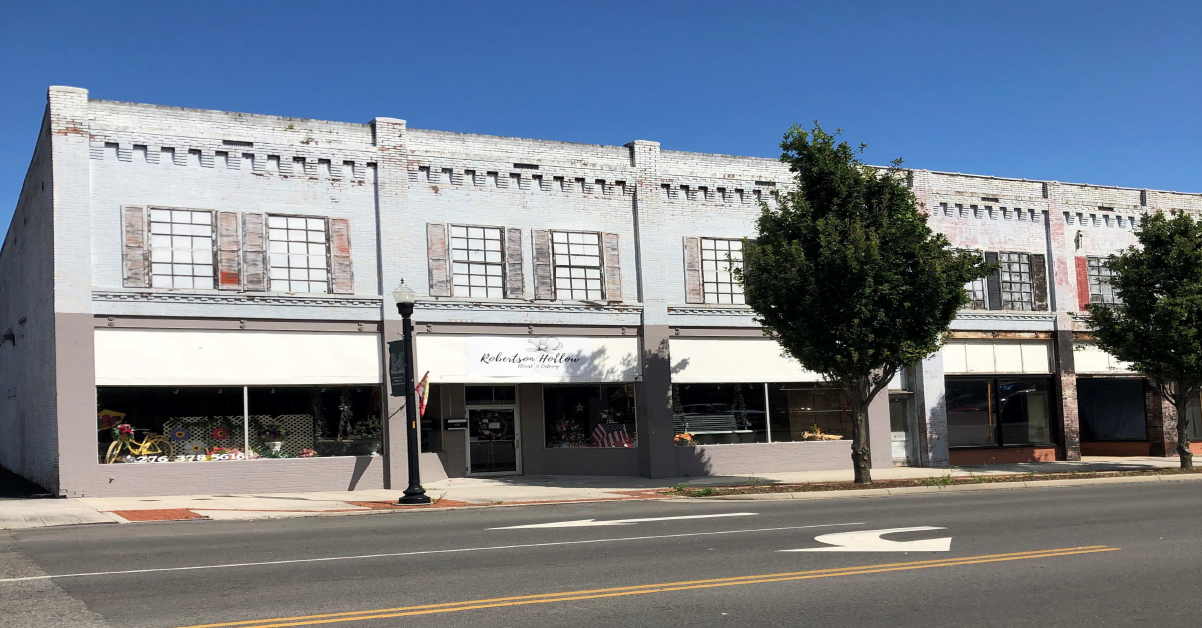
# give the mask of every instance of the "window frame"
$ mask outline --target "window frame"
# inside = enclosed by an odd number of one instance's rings
[[[450,223],[447,227],[447,252],[448,274],[451,296],[472,299],[504,299],[508,272],[506,255],[507,253],[506,228],[501,226],[481,225],[473,225]],[[499,247],[497,251],[499,258],[499,262],[477,261],[466,260],[460,261],[455,259],[455,250],[454,241],[458,238],[453,234],[456,228],[467,229],[479,229],[494,230],[498,232]],[[485,265],[485,291],[487,296],[479,297],[471,295],[471,279],[474,275],[469,271],[466,275],[470,284],[461,287],[456,282],[455,265],[460,263],[469,265],[478,264]],[[487,269],[491,266],[499,267],[499,285],[494,287],[497,291],[497,296],[487,295],[492,287],[487,285]],[[469,231],[467,235],[458,239],[472,240]],[[467,289],[468,294],[460,294],[459,288]],[[468,253],[469,259],[472,249],[461,249]],[[488,252],[487,248],[483,250],[486,258]],[[483,238],[487,242],[490,238]]]
[[[1110,256],[1088,256],[1086,260],[1087,274],[1087,281],[1089,292],[1089,304],[1114,305],[1122,302],[1110,281],[1113,276],[1113,272],[1109,267]],[[1094,291],[1096,286],[1099,291]]]
[[[1018,251],[998,251],[1000,293],[1002,305],[1002,310],[1021,311],[1036,311],[1035,294],[1035,284],[1032,270],[1031,253]],[[1017,272],[1007,265],[1016,264],[1020,266]],[[1007,256],[1017,256],[1015,260],[1006,259]],[[1015,307],[1016,304],[1022,305],[1026,307]],[[1019,299],[1012,298],[1019,295]]]
[[[274,213],[264,213],[265,274],[269,292],[281,292],[291,294],[333,294],[333,274],[331,254],[331,238],[330,217],[309,215]],[[273,270],[279,268],[272,263],[272,256],[281,254],[272,252],[272,243],[282,241],[272,239],[271,234],[272,229],[271,218],[298,219],[306,219],[306,226],[304,231],[313,231],[308,228],[308,220],[322,220],[324,231],[324,239],[322,243],[324,250],[325,263],[324,267],[326,288],[325,292],[301,291],[291,291],[292,282],[302,280],[286,279],[275,279],[271,276]],[[274,281],[286,281],[289,285],[289,290],[282,291],[275,289]],[[290,265],[281,268],[290,271],[294,268]],[[306,271],[319,270],[312,267],[305,267]],[[284,244],[292,244],[292,240],[284,240]],[[306,284],[312,283],[313,279],[305,279]],[[283,229],[288,231],[293,229],[287,226]],[[306,239],[305,244],[314,244]],[[314,257],[306,252],[305,257]],[[288,257],[293,253],[282,253]]]
[[[201,209],[149,206],[145,217],[147,238],[146,242],[147,284],[149,288],[175,290],[217,290],[217,210]],[[157,247],[153,244],[155,236],[184,237],[182,233],[157,234],[153,232],[155,223],[171,225],[174,232],[174,225],[207,225],[209,229],[209,264],[196,264],[194,260],[188,263],[189,266],[211,266],[211,274],[207,276],[194,274],[188,275],[176,275],[174,272],[176,247],[172,246],[166,248],[172,258],[171,262],[158,262],[154,260],[156,250],[164,250],[164,247]],[[209,215],[209,223],[197,223],[193,222],[183,223],[174,223],[174,212],[205,213]],[[172,272],[166,275],[154,273],[155,266],[162,264],[172,265]],[[157,211],[165,211],[171,213],[171,220],[167,222],[153,220]],[[155,276],[170,278],[172,286],[155,286]],[[180,278],[187,277],[192,280],[193,286],[175,286],[176,277]],[[207,278],[212,284],[206,288],[199,288],[194,285],[197,278]],[[187,250],[194,254],[205,249],[194,247]],[[203,236],[188,235],[189,239]]]
[[[1042,376],[1026,374],[987,374],[983,375],[959,376],[945,375],[945,390],[948,382],[985,382],[987,389],[986,397],[988,405],[986,411],[990,417],[990,430],[991,444],[951,445],[950,428],[948,438],[948,447],[953,450],[964,449],[993,449],[1022,447],[1035,448],[1058,447],[1061,429],[1059,420],[1055,413],[1053,394],[1053,384],[1051,376]],[[1039,380],[1046,386],[1042,392],[1046,401],[1046,415],[1049,440],[1045,442],[1038,442],[1030,439],[1030,428],[1028,427],[1027,443],[1008,443],[1005,438],[1005,425],[1001,416],[1003,408],[1000,382],[1028,381]],[[950,425],[950,413],[945,409],[948,419]]]
[[[704,304],[721,305],[746,305],[744,288],[734,277],[735,262],[732,258],[735,251],[730,248],[732,243],[738,243],[739,247],[737,252],[741,258],[736,263],[741,271],[744,267],[743,238],[728,238],[700,237],[698,245],[700,252],[702,297]],[[718,258],[719,250],[716,243],[725,243],[726,259]],[[724,263],[728,281],[720,281],[717,276],[724,273],[721,269]],[[706,259],[707,250],[713,251],[715,257],[712,261]],[[720,300],[723,294],[730,296],[730,302],[726,303]],[[716,276],[713,281],[707,280],[706,275],[711,272]],[[714,271],[706,270],[707,262],[714,264]],[[723,293],[720,289],[724,286],[729,286],[731,292]],[[706,246],[707,242],[716,245],[709,249]],[[741,302],[736,303],[736,296]],[[710,300],[712,294],[715,300]],[[714,289],[710,290],[711,285]]]
[[[604,234],[597,231],[571,230],[554,230],[548,230],[551,248],[552,289],[556,301],[584,301],[597,302],[607,300],[606,287]],[[571,258],[579,256],[594,257],[587,254],[573,254],[570,249],[573,244],[596,247],[596,255],[597,263],[595,267],[575,264]],[[566,288],[568,294],[566,299],[559,284],[561,279],[566,279],[570,282],[580,279],[585,280],[585,298],[577,298],[576,293],[578,289],[574,287]],[[595,243],[573,243],[569,240],[571,235],[590,235],[596,238]],[[588,281],[597,281],[596,299],[588,293],[594,289],[588,287]],[[556,250],[559,243],[570,247],[566,253],[560,253]],[[581,269],[585,275],[579,278],[572,276],[572,269]],[[569,237],[567,242],[556,242],[557,234],[563,234]],[[596,269],[597,277],[587,277],[587,271]],[[560,268],[567,269],[569,274],[565,277],[560,276]],[[567,257],[567,263],[561,264],[560,259]]]

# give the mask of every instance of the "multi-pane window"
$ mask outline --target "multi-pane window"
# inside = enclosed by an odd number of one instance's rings
[[[702,276],[705,303],[726,304],[745,304],[743,288],[733,275],[733,269],[743,269],[743,240],[701,238]]]
[[[603,294],[601,274],[602,265],[600,239],[596,232],[568,232],[554,231],[552,235],[556,299],[561,300],[603,300]]]
[[[970,303],[966,306],[970,309],[988,309],[988,302],[986,282],[985,278],[977,278],[964,286],[970,298]],[[970,253],[980,258],[981,253],[964,250],[958,250],[962,253]]]
[[[1108,264],[1106,258],[1096,257],[1088,257],[1087,262],[1090,303],[1114,304],[1120,301],[1111,284],[1113,273]]]
[[[268,216],[269,274],[271,291],[283,292],[329,293],[326,220],[322,218]]]
[[[1030,253],[1000,252],[998,259],[1000,266],[1000,277],[1003,309],[1030,311],[1034,310],[1034,288],[1031,271]]]
[[[150,209],[150,240],[151,286],[158,288],[179,288],[212,289],[214,285],[213,217],[211,211]]]
[[[480,227],[450,226],[453,282],[455,296],[479,298],[503,298],[503,287],[502,230],[498,228]]]

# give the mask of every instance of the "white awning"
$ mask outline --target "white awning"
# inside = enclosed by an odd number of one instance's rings
[[[776,341],[765,338],[669,338],[673,383],[716,383],[807,382],[822,381],[818,374],[807,371],[793,358],[784,356],[782,348]]]
[[[383,365],[379,336],[371,333],[325,333],[119,329],[97,329],[95,333],[96,385],[223,385],[373,384],[381,382]]]
[[[416,378],[428,371],[432,383],[482,383],[633,382],[640,373],[639,348],[638,338],[634,336],[604,336],[460,335],[418,334],[416,338],[417,368]]]
[[[1124,362],[1099,348],[1095,342],[1073,342],[1075,372],[1079,374],[1132,374],[1130,363]]]
[[[1036,341],[955,341],[947,342],[942,349],[945,374],[985,374],[989,373],[1004,374],[1051,374],[1051,347],[1049,341],[1034,340]]]

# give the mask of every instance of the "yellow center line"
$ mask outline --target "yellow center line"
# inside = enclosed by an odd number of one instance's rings
[[[281,628],[461,611],[490,608],[592,599],[740,585],[923,569],[1115,551],[1121,549],[1105,546],[1076,547],[1001,554],[883,564],[699,580],[505,597],[326,614],[273,618],[187,626],[181,628]]]

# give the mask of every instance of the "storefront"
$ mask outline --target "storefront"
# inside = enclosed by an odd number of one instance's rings
[[[429,373],[433,394],[423,422],[423,452],[437,455],[448,476],[536,474],[638,475],[638,425],[635,399],[639,376],[639,344],[636,336],[420,334],[416,342],[419,374]]]
[[[790,358],[784,357],[777,342],[761,337],[671,337],[673,419],[679,474],[734,474],[846,468],[850,467],[851,408],[841,394]],[[870,432],[874,466],[892,466],[887,395],[881,394],[870,409]]]
[[[970,465],[994,462],[1030,462],[1055,460],[1059,428],[1053,411],[1050,342],[1042,340],[1012,341],[948,341],[941,351],[944,365],[948,447],[951,465]]]
[[[1120,361],[1100,349],[1093,342],[1075,342],[1073,347],[1077,381],[1077,398],[1080,429],[1081,453],[1085,456],[1149,456],[1151,451],[1148,435],[1146,404],[1149,391],[1143,379],[1131,371],[1128,364]]]
[[[295,465],[308,481],[305,486],[346,489],[348,485],[383,486],[383,420],[379,334],[366,332],[328,333],[175,329],[100,328],[95,330],[95,372],[97,411],[95,460],[110,484],[125,483],[143,493],[179,493],[179,482],[215,490],[226,490],[226,483],[250,490],[288,487],[288,483],[270,479],[281,471],[272,465]]]

